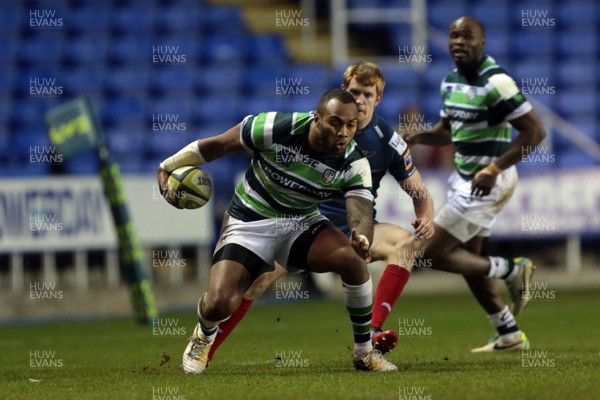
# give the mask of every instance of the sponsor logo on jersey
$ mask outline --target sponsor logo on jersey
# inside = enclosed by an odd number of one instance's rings
[[[323,182],[327,184],[331,182],[332,182],[335,177],[335,171],[334,171],[331,169],[326,169],[323,174]]]

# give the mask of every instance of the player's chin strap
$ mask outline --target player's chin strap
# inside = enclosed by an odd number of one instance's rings
[[[198,141],[193,141],[175,154],[169,157],[160,163],[160,167],[170,173],[171,172],[180,167],[186,166],[199,165],[206,163],[206,161],[204,157],[201,153],[199,148]]]

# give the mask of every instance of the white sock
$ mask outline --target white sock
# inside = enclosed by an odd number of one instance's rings
[[[500,335],[508,339],[513,339],[521,336],[521,330],[514,330],[516,326],[516,321],[513,315],[508,306],[506,306],[499,312],[494,314],[488,315],[490,321],[498,331]]]
[[[490,278],[502,278],[509,273],[510,266],[508,262],[505,258],[499,257],[489,256],[490,264],[490,269],[487,276]]]
[[[370,336],[371,316],[373,297],[372,279],[369,277],[368,281],[360,285],[351,285],[343,284],[344,301],[351,320],[355,339],[354,348],[354,354],[361,355],[365,354],[372,350],[372,345]]]

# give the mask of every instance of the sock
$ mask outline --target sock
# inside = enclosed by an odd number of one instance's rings
[[[201,308],[202,300],[206,294],[204,294],[200,299],[198,303],[197,309],[198,321],[198,326],[197,333],[198,337],[208,341],[213,340],[217,332],[217,328],[219,321],[216,322],[205,319],[202,315]]]
[[[404,268],[394,264],[388,264],[378,284],[375,296],[373,311],[373,317],[372,326],[376,329],[381,329],[397,300],[401,294],[410,276],[410,272]]]
[[[493,325],[495,326],[499,334],[499,335],[508,337],[509,338],[520,337],[521,332],[517,326],[516,321],[508,306],[506,306],[499,312],[494,314],[488,315],[488,317]]]
[[[490,269],[487,276],[491,278],[498,278],[507,280],[511,280],[518,273],[518,268],[513,260],[507,259],[501,257],[497,257],[489,256],[490,264]]]
[[[213,356],[216,351],[223,342],[229,335],[243,318],[253,303],[252,299],[243,298],[237,310],[233,313],[229,319],[218,325],[217,334],[214,342],[213,343],[208,356],[209,361],[212,361]]]
[[[343,284],[344,301],[351,319],[354,335],[354,354],[359,355],[363,355],[371,351],[372,347],[370,335],[370,331],[372,312],[372,282],[370,276],[368,281],[360,285],[351,285]]]

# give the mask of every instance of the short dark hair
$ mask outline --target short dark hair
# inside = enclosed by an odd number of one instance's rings
[[[330,100],[335,99],[339,100],[342,104],[348,104],[352,103],[357,104],[352,94],[347,91],[340,88],[336,88],[326,91],[321,97],[318,104],[317,109],[317,114],[323,114],[325,110],[326,105]]]

